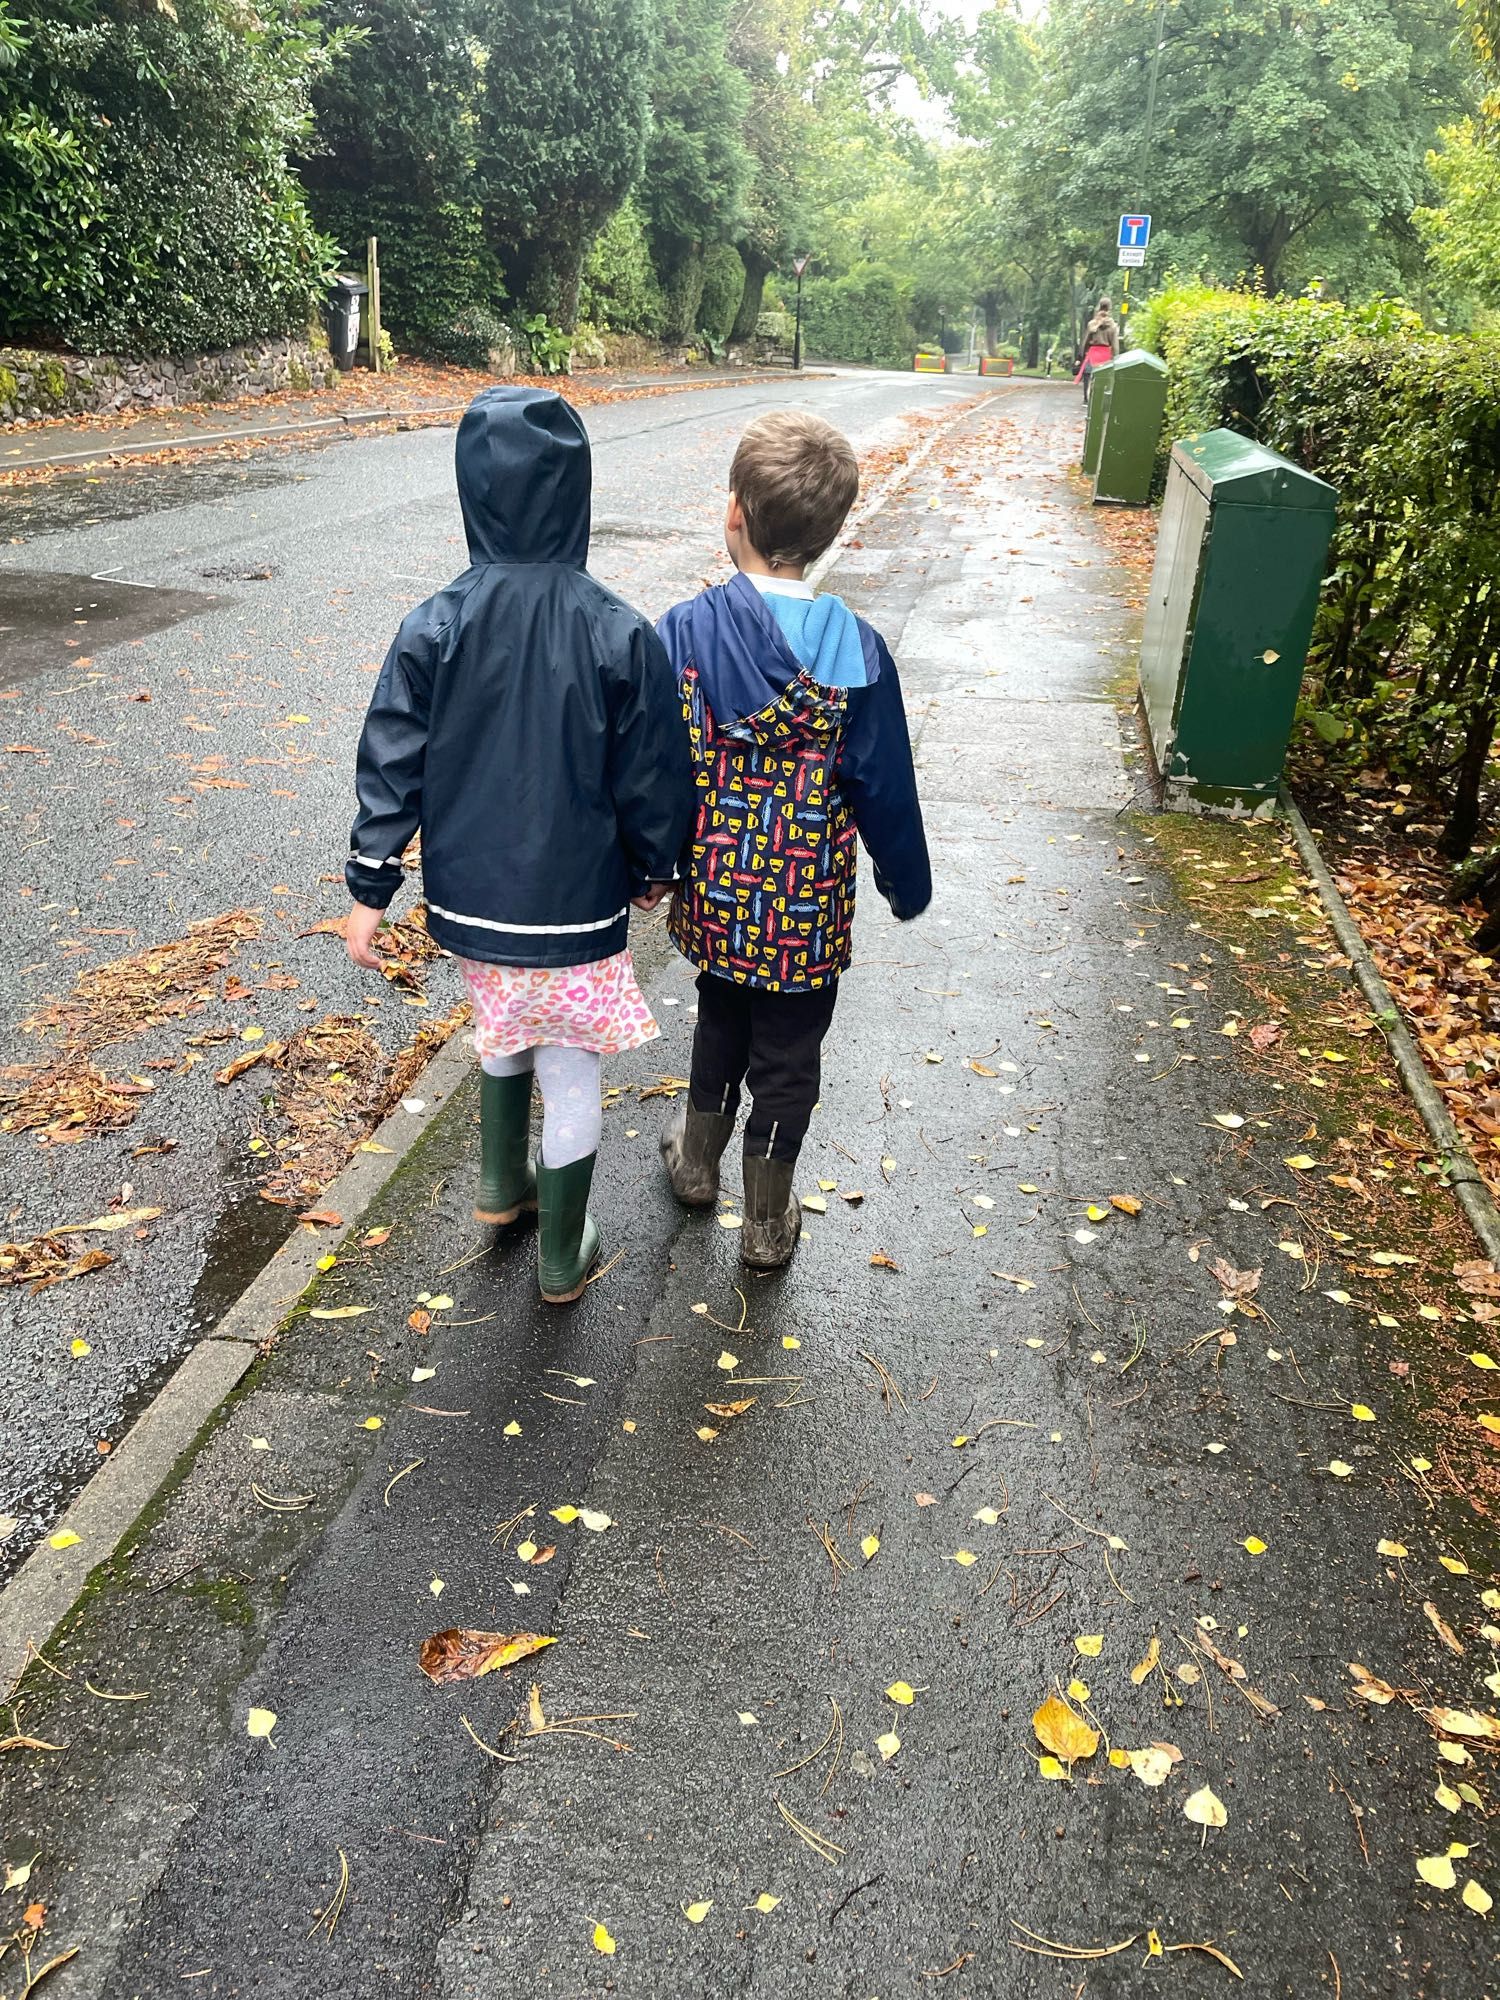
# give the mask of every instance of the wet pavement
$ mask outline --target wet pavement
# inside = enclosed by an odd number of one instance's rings
[[[0,1288],[0,1432],[7,1441],[0,1485],[1,1575],[16,1565],[185,1352],[243,1288],[291,1225],[290,1212],[259,1199],[265,1069],[220,1089],[211,1080],[244,1035],[281,1040],[327,1015],[352,1015],[393,1057],[458,997],[440,968],[426,999],[353,975],[337,937],[304,934],[348,906],[341,875],[352,808],[352,751],[374,673],[404,612],[464,565],[451,470],[452,430],[437,429],[282,450],[273,457],[73,475],[0,495],[0,803],[16,863],[0,963],[9,1064],[41,1066],[61,1051],[57,1033],[17,1031],[96,967],[182,935],[191,922],[247,908],[258,926],[192,1013],[107,1043],[92,1058],[107,1076],[143,1093],[134,1124],[75,1143],[40,1145],[33,1133],[0,1133],[7,1192],[4,1236],[18,1241],[102,1214],[112,1201],[164,1211],[143,1239],[112,1237],[113,1268],[39,1294]],[[594,570],[653,614],[694,589],[715,560],[724,478],[737,434],[753,412],[793,397],[830,410],[866,452],[907,436],[906,413],[950,411],[967,391],[902,376],[863,376],[689,389],[588,409],[597,455]]]
[[[293,1321],[20,1690],[22,1728],[63,1748],[0,1759],[7,1862],[38,1856],[24,1891],[44,1902],[54,1995],[557,1996],[1136,1994],[1473,1997],[1495,1992],[1493,1931],[1462,1885],[1500,1894],[1491,1837],[1495,1544],[1462,1488],[1484,1384],[1438,1407],[1477,1340],[1446,1270],[1471,1252],[1378,1052],[1352,1030],[1341,968],[1271,829],[1184,828],[1133,812],[1132,737],[1108,697],[1133,641],[1125,587],[1066,475],[1079,430],[1074,397],[1044,388],[987,407],[878,517],[830,581],[881,624],[903,668],[936,869],[933,910],[897,927],[867,884],[803,1169],[805,1238],[787,1274],[746,1281],[731,1226],[675,1209],[655,1157],[691,1038],[692,975],[647,931],[641,953],[663,1040],[610,1069],[596,1207],[614,1263],[571,1311],[536,1304],[529,1231],[492,1247],[466,1218],[476,1144],[472,1091],[433,1125],[307,1303],[364,1314]],[[509,1672],[442,1689],[417,1670],[422,1638],[445,1626],[537,1631],[559,1643]],[[1067,1760],[1050,1764],[1032,1720],[1050,1694],[1071,1709]],[[1275,1067],[1251,1046],[1252,1025],[1307,1045]]]

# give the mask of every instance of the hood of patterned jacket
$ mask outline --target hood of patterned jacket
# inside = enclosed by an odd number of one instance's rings
[[[587,574],[591,471],[588,436],[575,410],[551,390],[498,386],[478,396],[458,426],[455,471],[471,566],[405,618],[383,666],[367,714],[356,767],[359,805],[345,877],[356,900],[383,909],[401,884],[403,851],[419,828],[431,934],[457,955],[517,965],[560,966],[593,962],[625,948],[630,897],[652,880],[672,879],[694,806],[686,731],[671,665],[647,620]]]
[[[873,862],[877,886],[900,918],[916,916],[931,900],[930,869],[899,680],[894,662],[880,635],[832,594],[808,600],[764,596],[742,573],[667,612],[659,628],[680,679],[691,664],[720,731],[758,743],[807,741],[839,730],[833,776]]]

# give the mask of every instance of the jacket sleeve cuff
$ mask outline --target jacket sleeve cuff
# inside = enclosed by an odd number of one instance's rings
[[[368,907],[383,910],[388,907],[402,884],[403,872],[399,865],[392,867],[374,867],[352,858],[346,863],[345,880],[350,894],[354,900]]]

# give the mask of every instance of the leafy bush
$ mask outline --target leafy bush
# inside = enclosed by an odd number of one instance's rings
[[[705,260],[704,280],[698,315],[699,328],[715,345],[722,345],[730,334],[745,286],[745,267],[737,250],[727,245],[719,245],[709,252]]]
[[[663,303],[645,237],[642,219],[633,200],[627,200],[598,234],[583,267],[579,312],[585,320],[611,331],[656,335],[661,331]]]
[[[863,265],[836,279],[811,278],[805,283],[803,313],[804,344],[809,350],[827,358],[894,367],[909,366],[917,339],[910,323],[907,296],[899,281],[882,266]]]
[[[1331,561],[1310,654],[1309,712],[1320,737],[1364,761],[1379,761],[1446,805],[1444,848],[1457,858],[1471,849],[1500,778],[1492,759],[1500,708],[1500,613],[1493,586],[1500,564],[1500,357],[1490,344],[1427,332],[1400,301],[1378,301],[1357,310],[1310,300],[1272,300],[1190,286],[1159,294],[1134,327],[1170,365],[1166,438],[1224,425],[1256,437],[1336,486],[1340,502]]]
[[[489,307],[474,304],[461,307],[446,327],[432,329],[426,338],[425,351],[433,357],[461,366],[482,369],[490,368],[495,357],[515,352],[516,340],[512,328]]]
[[[478,209],[459,202],[424,203],[377,189],[363,195],[326,189],[314,196],[319,221],[331,231],[352,261],[362,264],[365,243],[372,234],[378,239],[383,318],[403,351],[450,360],[449,336],[472,308],[494,315],[505,296],[497,264],[486,246]]]
[[[176,10],[87,6],[80,0],[33,0],[24,22],[13,22],[0,88],[0,338],[51,338],[88,351],[181,352],[296,330],[305,323],[335,248],[313,225],[287,157],[308,126],[310,87],[331,49],[304,18],[271,6],[262,20],[203,0],[177,0]]]

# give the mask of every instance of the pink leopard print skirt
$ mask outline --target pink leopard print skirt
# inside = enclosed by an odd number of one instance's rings
[[[578,1048],[611,1057],[655,1039],[661,1033],[635,978],[631,955],[628,949],[602,961],[571,968],[515,967],[458,958],[468,988],[474,1013],[474,1044],[478,1058],[512,1055],[541,1044]]]

